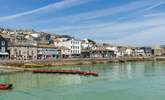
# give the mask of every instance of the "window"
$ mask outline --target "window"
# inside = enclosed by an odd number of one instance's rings
[[[21,50],[19,50],[19,55],[21,55]]]
[[[33,49],[32,51],[32,55],[34,55]]]
[[[29,57],[30,53],[29,55],[29,50],[27,50],[27,54]]]
[[[3,45],[5,45],[5,41],[1,41],[1,45],[5,46]]]
[[[1,50],[1,52],[5,52],[5,47],[2,47]]]

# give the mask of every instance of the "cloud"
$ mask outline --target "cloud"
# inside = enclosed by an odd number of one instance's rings
[[[162,43],[163,41],[165,39],[161,38],[165,36],[165,28],[164,30],[165,24],[165,19],[164,21],[165,16],[159,16],[161,17],[152,18],[149,17],[145,19],[140,19],[131,21],[129,20],[123,22],[111,23],[94,24],[90,25],[82,25],[63,27],[59,28],[45,29],[45,31],[50,31],[54,32],[58,34],[68,34],[73,35],[77,37],[82,38],[89,37],[98,41],[102,41],[106,42],[115,43],[115,42],[127,44],[144,45],[145,42],[147,44],[145,45],[150,45]],[[163,40],[162,41],[158,41],[161,40]]]
[[[158,12],[160,13],[155,13],[145,14],[144,17],[156,17],[165,16],[165,13],[163,12]]]
[[[120,40],[120,41],[124,42],[128,44],[128,43],[131,44],[129,43],[136,45],[144,45],[142,46],[149,45],[153,45],[151,46],[156,45],[165,44],[165,39],[164,41],[165,33],[164,35],[165,31],[165,24],[163,25],[162,25],[155,27],[150,28],[142,31],[143,32],[139,32],[135,34],[134,34]]]
[[[123,13],[129,13],[130,11],[134,12],[133,11],[137,12],[139,10],[143,9],[147,7],[152,7],[153,9],[153,5],[155,5],[154,7],[156,6],[155,3],[157,4],[158,7],[158,4],[160,5],[161,4],[156,2],[158,2],[159,1],[151,0],[150,1],[149,3],[147,0],[139,0],[137,1],[133,1],[133,2],[120,5],[112,7],[105,8],[101,9],[88,12],[74,14],[67,16],[63,16],[59,18],[48,19],[40,21],[38,22],[41,23],[46,23],[54,21],[63,22],[78,22],[87,20],[91,20],[96,18],[100,18],[102,17],[115,15]],[[70,19],[74,19],[75,20],[70,20]]]
[[[94,23],[90,24],[78,25],[74,26],[76,25],[72,25],[63,27],[53,28],[44,29],[42,30],[51,31],[60,32],[64,31],[81,30],[79,31],[83,30],[85,31],[88,30],[94,30],[98,31],[93,33],[97,33],[101,32],[97,30],[99,29],[100,30],[111,30],[111,32],[121,32],[122,34],[122,31],[126,31],[133,30],[139,27],[145,27],[159,25],[165,24],[164,18],[165,16],[160,16],[162,17],[155,18],[139,19],[139,20],[137,19],[132,21],[128,20],[123,22],[122,21],[117,22],[113,21],[115,22],[110,22],[98,24]]]
[[[56,10],[63,9],[78,5],[92,1],[93,0],[64,0],[60,2],[57,2],[47,5],[43,7],[39,8],[33,10],[20,13],[8,16],[2,17],[0,17],[0,21],[12,20],[13,19],[20,17],[29,15],[45,11],[53,9]]]
[[[164,31],[165,32],[164,26],[165,28],[165,14],[163,13],[149,13],[147,12],[164,4],[165,4],[165,2],[161,2],[160,0],[137,0],[130,3],[126,3],[121,5],[100,9],[96,9],[92,11],[89,11],[84,13],[78,12],[74,14],[68,16],[64,16],[56,17],[56,15],[54,19],[39,20],[39,23],[43,23],[46,25],[36,23],[34,22],[29,22],[32,24],[36,25],[36,27],[40,27],[38,26],[41,25],[41,27],[48,27],[44,29],[39,29],[42,31],[55,32],[53,33],[60,34],[66,34],[81,38],[91,38],[100,41],[111,42],[109,43],[115,42],[128,44],[147,45],[156,44],[165,42],[164,38],[162,37],[165,37]],[[36,14],[36,13],[46,11],[50,9],[62,9],[88,2],[85,0],[69,0],[66,2],[67,1],[62,1],[63,3],[59,2],[59,4],[55,3],[38,9],[27,12],[22,13],[11,16],[5,17],[0,19],[5,20],[13,19],[27,15]],[[108,20],[105,22],[103,18],[108,16]],[[98,18],[102,19],[99,23],[97,18]],[[113,15],[118,15],[114,19]],[[90,0],[88,0],[89,3]],[[60,23],[65,23],[63,24]],[[54,28],[51,27],[56,27]]]
[[[148,11],[157,7],[161,6],[161,5],[165,4],[165,1],[164,1],[157,3],[149,7],[142,10],[140,11],[143,12]]]

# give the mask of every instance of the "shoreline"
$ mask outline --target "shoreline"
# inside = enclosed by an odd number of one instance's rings
[[[0,75],[10,74],[15,73],[29,71],[25,68],[15,67],[16,66],[12,67],[14,66],[0,66]]]
[[[1,76],[3,74],[13,73],[29,71],[33,70],[35,68],[39,68],[51,66],[50,67],[54,66],[52,67],[61,66],[68,66],[85,65],[93,65],[98,64],[115,63],[120,63],[139,61],[165,61],[165,57],[122,57],[120,58],[96,58],[98,59],[94,58],[86,58],[70,59],[66,59],[50,60],[44,60],[28,61],[14,61],[10,60],[4,61],[0,61],[0,72]]]
[[[154,60],[148,57],[123,57],[121,58],[80,58],[64,59],[48,60],[37,60],[31,61],[33,60],[26,60],[28,61],[24,60],[23,61],[17,60],[4,60],[0,61],[0,65],[2,66],[6,66],[22,68],[27,68],[31,66],[31,65],[46,66],[58,66],[73,65],[77,65],[90,64],[105,63],[123,62],[130,61],[143,61]]]

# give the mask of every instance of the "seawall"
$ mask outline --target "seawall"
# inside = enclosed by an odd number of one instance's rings
[[[36,67],[49,66],[61,66],[78,65],[88,65],[92,64],[109,63],[116,63],[120,62],[123,63],[129,61],[147,61],[158,60],[165,61],[165,57],[122,57],[118,58],[79,58],[69,59],[65,59],[49,60],[41,60],[25,61],[9,60],[1,60],[0,63],[1,66],[6,66],[28,68]]]

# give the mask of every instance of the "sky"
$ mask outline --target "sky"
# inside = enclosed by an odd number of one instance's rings
[[[15,29],[33,29],[39,31],[51,32],[55,34],[59,34],[63,35],[64,34],[73,36],[82,39],[89,38],[101,43],[105,42],[110,44],[133,45],[146,46],[161,45],[165,44],[165,1],[163,0],[0,0],[1,5],[0,8],[0,27]]]

